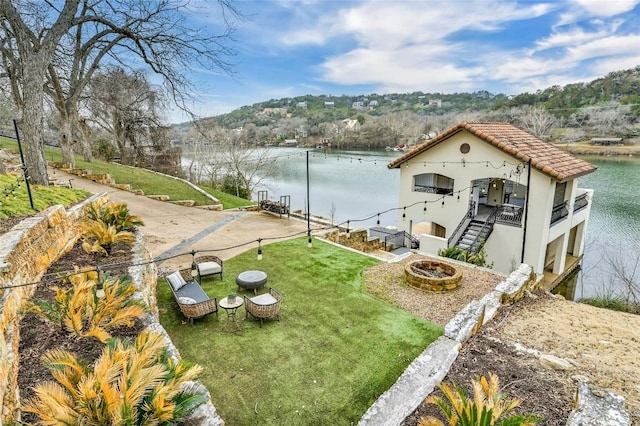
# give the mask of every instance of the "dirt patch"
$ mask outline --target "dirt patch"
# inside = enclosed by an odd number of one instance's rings
[[[567,359],[577,366],[571,373],[585,376],[594,384],[625,397],[625,408],[632,420],[632,424],[640,425],[640,360],[637,355],[637,349],[640,344],[640,316],[598,308],[552,296],[547,293],[542,293],[527,303],[515,305],[511,310],[508,319],[500,326],[490,331],[493,336],[509,344],[517,343],[544,353]]]
[[[9,231],[14,226],[30,216],[11,216],[13,217],[4,218],[0,220],[0,235],[1,235]]]

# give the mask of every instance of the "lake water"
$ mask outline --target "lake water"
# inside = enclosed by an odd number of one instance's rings
[[[610,264],[618,262],[626,268],[626,274],[634,276],[636,281],[640,280],[640,265],[637,260],[640,249],[640,197],[637,192],[640,187],[640,159],[625,157],[581,157],[599,167],[597,171],[580,179],[580,187],[595,189],[587,235],[586,251],[578,277],[574,296],[576,300],[606,293],[610,283],[616,283],[615,268]],[[374,225],[379,212],[381,225],[397,225],[397,211],[388,211],[398,207],[399,171],[387,169],[387,163],[403,153],[380,151],[331,151],[313,150],[309,152],[309,178],[310,210],[312,215],[331,219],[333,210],[333,224],[343,223],[350,219],[350,228],[364,228]],[[279,158],[276,176],[264,182],[260,189],[267,190],[269,199],[278,200],[281,195],[290,195],[291,209],[306,211],[307,186],[306,175],[306,150],[299,148],[276,148],[271,151]],[[631,269],[637,265],[635,276]]]

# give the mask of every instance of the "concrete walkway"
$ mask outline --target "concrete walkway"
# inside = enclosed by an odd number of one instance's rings
[[[146,224],[139,229],[151,254],[158,260],[160,267],[173,269],[191,267],[191,250],[215,250],[214,254],[225,260],[235,256],[249,249],[256,249],[258,238],[266,239],[277,238],[277,240],[264,241],[263,245],[283,239],[305,235],[307,228],[306,222],[293,218],[279,217],[270,213],[239,210],[212,211],[193,207],[186,207],[167,202],[159,201],[101,184],[55,169],[49,168],[50,177],[62,181],[72,180],[73,187],[84,189],[93,193],[107,193],[111,201],[127,203],[131,213],[140,216]],[[184,255],[161,261],[163,259],[180,254]]]

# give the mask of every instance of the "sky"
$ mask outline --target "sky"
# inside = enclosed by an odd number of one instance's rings
[[[474,0],[370,0],[348,1],[326,0],[240,0],[235,4],[241,17],[234,20],[236,31],[230,46],[237,52],[231,59],[234,75],[195,68],[189,71],[197,91],[191,94],[199,101],[191,107],[201,117],[215,116],[243,106],[274,99],[307,95],[357,95],[416,92],[437,93],[471,92],[483,90],[511,95],[600,78],[612,71],[630,69],[640,65],[640,0],[556,0],[546,1]],[[218,3],[211,0],[192,0],[189,19],[196,25],[213,31],[221,25]],[[172,122],[186,121],[186,116],[173,111],[168,119]]]

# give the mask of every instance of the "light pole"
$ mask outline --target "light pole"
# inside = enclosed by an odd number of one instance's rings
[[[26,187],[30,203],[31,209],[35,210],[34,204],[31,191],[30,184],[30,177],[27,165],[26,165],[22,148],[17,121],[13,118],[13,122],[16,135],[16,139],[18,144],[19,150],[22,166]]]
[[[310,191],[309,168],[309,151],[306,151],[306,180],[307,188],[306,186],[307,192],[307,228],[308,244],[308,248],[312,248],[312,242],[310,226]]]

